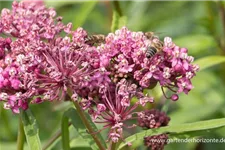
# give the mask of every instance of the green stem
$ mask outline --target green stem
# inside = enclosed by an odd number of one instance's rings
[[[18,130],[17,143],[17,150],[23,150],[24,146],[25,136],[23,126],[23,124],[20,116],[19,118],[19,126]]]
[[[225,7],[221,1],[216,2],[218,3],[219,9],[219,14],[221,18],[222,27],[223,29],[222,30],[223,34],[220,41],[221,41],[221,47],[224,52],[225,52]]]
[[[116,143],[112,142],[111,149],[112,150],[116,150]]]
[[[46,141],[48,142],[43,146],[43,150],[45,150],[51,146],[57,139],[61,137],[62,132],[63,131],[59,130],[48,140],[50,141]],[[70,123],[67,125],[69,126],[72,124]]]
[[[161,111],[164,111],[166,114],[168,112],[171,100],[170,99],[166,99],[164,105],[163,103],[163,108],[162,106]]]
[[[209,25],[207,27],[209,32],[213,37],[217,43],[218,46],[221,47],[220,39],[217,35],[215,31],[216,31],[215,26],[215,14],[213,12],[212,5],[213,7],[213,2],[209,1],[207,1],[205,2],[206,6],[205,4],[207,10],[207,14],[208,20]]]
[[[89,133],[93,133],[95,132],[92,128],[85,116],[85,115],[84,111],[83,111],[78,103],[79,102],[73,102],[79,115],[80,115],[82,121],[86,127]],[[91,134],[91,135],[98,146],[100,150],[105,150],[104,146],[102,145],[100,141],[95,134]]]
[[[99,148],[99,150],[106,150],[106,149],[98,138],[96,134],[92,134],[96,132],[95,131],[90,124],[86,117],[84,112],[81,108],[78,102],[77,101],[73,101],[72,99],[70,100],[74,102],[73,103],[76,108],[76,110],[80,117],[83,123],[87,129],[88,133],[90,133],[90,134]],[[71,97],[72,97],[72,93],[71,89],[68,89],[67,94]]]
[[[58,132],[51,138],[50,139],[45,145],[44,144],[43,150],[45,150],[49,147],[50,147],[53,142],[54,144],[54,141],[58,139],[61,135],[61,129],[60,131],[56,131]]]
[[[67,116],[63,116],[61,124],[62,134],[62,144],[63,150],[70,150],[70,141],[69,143],[70,139],[70,136],[68,127],[69,123],[69,118]]]
[[[122,11],[120,7],[119,1],[113,1],[114,9],[116,10],[120,17],[124,15],[123,14]]]

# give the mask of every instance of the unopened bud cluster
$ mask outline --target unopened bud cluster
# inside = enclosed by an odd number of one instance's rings
[[[166,112],[160,112],[160,111],[156,109],[153,109],[144,111],[138,113],[138,124],[140,127],[149,128],[147,129],[158,128],[163,126],[167,126],[170,120],[170,118],[164,113]]]
[[[138,125],[141,127],[149,129],[157,128],[165,126],[167,126],[170,120],[170,118],[164,113],[166,112],[162,112],[156,109],[150,109],[152,110],[148,110],[141,112],[138,113]],[[144,137],[144,142],[145,146],[152,148],[150,149],[153,150],[163,150],[165,145],[167,144],[168,136],[167,134],[160,134],[158,135],[148,136]]]

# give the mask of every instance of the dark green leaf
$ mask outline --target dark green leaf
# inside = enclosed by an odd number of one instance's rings
[[[77,136],[71,140],[70,145],[72,150],[73,149],[77,149],[82,148],[82,150],[85,149],[92,150],[92,149],[89,144],[90,143],[86,143],[88,142],[86,141],[81,137],[79,135]]]
[[[28,145],[30,149],[31,150],[39,150],[43,149],[41,147],[41,143],[39,137],[39,131],[36,120],[32,114],[32,113],[29,109],[25,111],[23,111],[21,112],[21,116],[23,124],[26,137]]]
[[[151,129],[144,131],[138,133],[128,137],[128,138],[125,139],[126,142],[129,142],[134,143],[132,142],[143,140],[143,139],[145,136],[156,135],[164,133],[178,134],[177,135],[186,133],[187,132],[196,132],[200,131],[200,132],[204,130],[206,131],[212,129],[214,129],[225,126],[225,118],[221,118],[223,119],[216,119],[204,121],[201,121],[192,123],[188,123],[179,125],[175,125],[171,126],[163,127],[156,129]],[[118,148],[118,149],[122,149],[125,145],[126,147],[126,143],[121,143]],[[138,144],[134,145],[136,146],[136,147],[140,145]]]

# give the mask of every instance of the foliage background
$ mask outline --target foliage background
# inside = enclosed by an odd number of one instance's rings
[[[120,6],[129,29],[135,31],[153,31],[161,37],[169,36],[173,38],[174,42],[181,47],[188,47],[190,55],[194,56],[197,61],[203,58],[210,58],[201,62],[200,66],[213,64],[214,61],[225,57],[225,15],[224,9],[225,7],[225,2],[219,1],[164,1],[121,1]],[[170,124],[176,124],[225,117],[225,63],[220,63],[211,67],[201,70],[193,80],[194,89],[187,95],[181,94],[180,99],[176,102],[169,102],[163,110],[168,109],[168,113],[171,118]],[[91,34],[99,33],[104,34],[111,32],[111,27],[113,8],[112,2],[108,1],[103,1],[99,2],[95,1],[86,2],[66,1],[46,1],[46,5],[55,7],[59,15],[62,16],[65,23],[72,22],[74,25],[74,29],[81,26]],[[37,120],[40,131],[40,138],[42,143],[46,143],[48,139],[60,129],[60,122],[64,111],[71,107],[70,103],[60,102],[46,103],[30,106]],[[9,111],[3,109],[2,103],[0,106],[0,150],[8,149],[12,150],[16,149],[16,143],[18,124],[18,116]],[[166,146],[164,150],[210,150],[212,149],[221,150],[225,148],[225,143],[174,143]],[[70,128],[71,145],[76,149],[85,149],[86,141],[82,141],[73,128]],[[161,109],[165,101],[159,88],[149,92],[156,97],[156,105],[147,108],[155,107]],[[212,132],[205,132],[204,138],[225,138],[225,127]],[[0,1],[0,10],[3,8],[11,8],[12,1]],[[49,149],[54,150],[61,150],[60,139]],[[222,56],[212,58],[208,57],[213,55]],[[103,136],[106,133],[102,132]]]

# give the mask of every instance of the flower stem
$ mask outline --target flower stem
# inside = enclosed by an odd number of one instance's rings
[[[19,118],[19,126],[18,130],[17,143],[17,150],[23,150],[24,146],[25,136],[23,126],[23,124],[20,116]]]
[[[168,112],[171,100],[170,99],[166,99],[168,100],[165,100],[163,105],[161,109],[161,111],[165,112],[166,114]]]
[[[86,127],[89,133],[93,133],[95,132],[92,128],[85,116],[85,115],[84,111],[83,111],[78,103],[79,102],[73,102],[79,115],[80,115],[82,121]],[[95,134],[91,134],[91,135],[98,146],[100,150],[105,150],[104,146],[102,145],[100,141]]]
[[[61,135],[62,134],[61,130],[58,130],[49,140],[45,145],[44,144],[43,150],[45,150],[51,146]],[[70,122],[68,126],[72,125],[71,124]]]
[[[43,150],[45,150],[53,143],[55,143],[53,142],[61,136],[61,130],[60,130],[58,131],[57,132],[51,139],[50,137],[50,140],[44,145]]]
[[[221,37],[221,41],[220,39],[221,45],[221,49],[222,47],[223,52],[225,52],[225,5],[223,5],[223,3],[219,1],[217,2],[218,4],[219,9],[219,13],[221,20],[222,26],[223,30],[222,28],[223,35]]]
[[[115,11],[116,10],[120,17],[124,15],[123,14],[119,4],[119,1],[112,1],[114,6]]]
[[[112,150],[116,150],[116,143],[112,142],[111,149]]]

